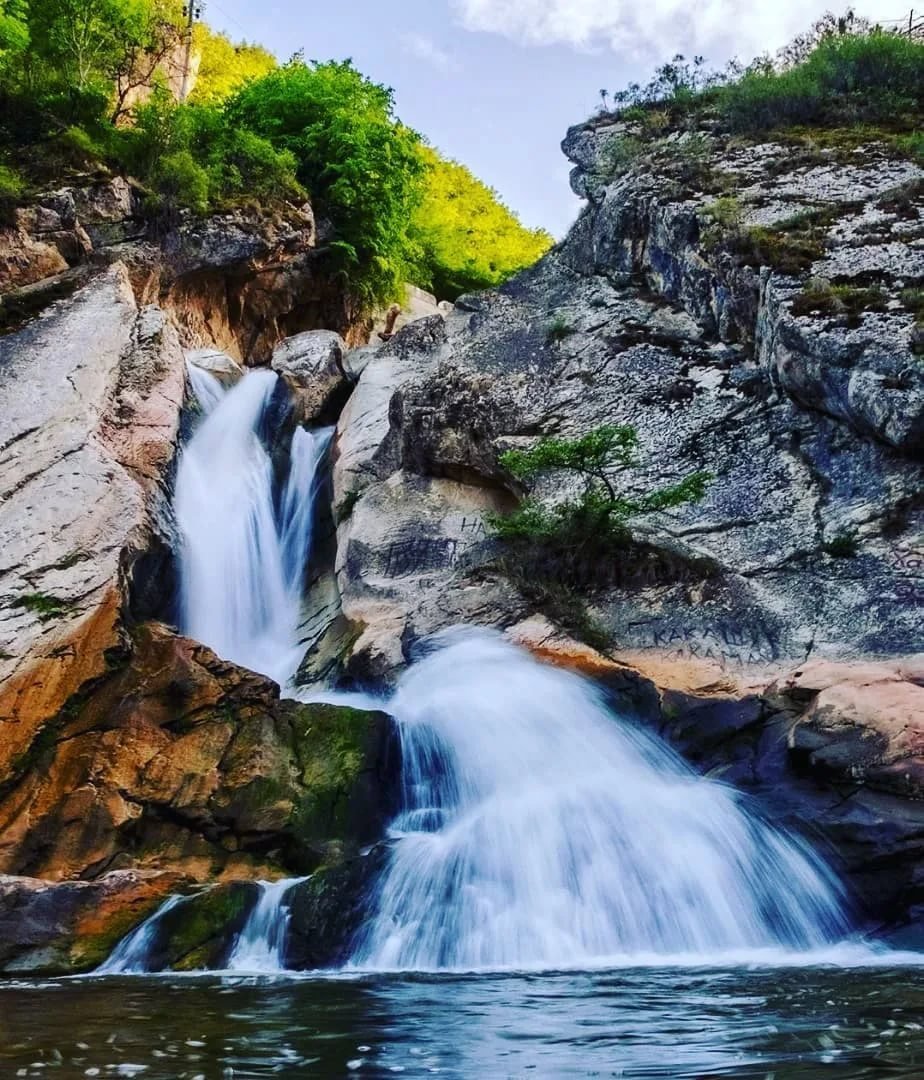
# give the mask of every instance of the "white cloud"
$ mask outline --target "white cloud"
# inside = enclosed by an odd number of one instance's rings
[[[452,0],[461,23],[467,30],[493,32],[526,44],[563,44],[584,49],[606,47],[616,51],[659,60],[670,58],[673,53],[718,55],[736,53],[747,59],[762,52],[773,52],[829,8],[840,10],[844,5],[834,0],[694,0]],[[869,0],[856,6],[864,13],[875,16],[881,0]]]
[[[460,70],[460,66],[453,56],[430,38],[425,35],[417,33],[407,33],[402,36],[401,41],[403,50],[408,54],[430,65],[440,71],[446,73],[454,72]]]

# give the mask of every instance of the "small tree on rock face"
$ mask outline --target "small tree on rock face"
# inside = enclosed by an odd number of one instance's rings
[[[528,565],[534,572],[572,586],[585,588],[606,580],[605,564],[625,550],[632,538],[628,522],[637,516],[669,509],[702,499],[712,477],[708,472],[696,471],[677,483],[639,496],[622,495],[614,476],[637,465],[638,439],[635,429],[626,425],[604,425],[577,439],[544,438],[528,451],[512,450],[500,455],[500,464],[529,490],[538,478],[555,470],[578,475],[583,487],[578,495],[550,505],[529,493],[512,514],[492,517],[491,524],[496,536],[513,547],[522,566]]]

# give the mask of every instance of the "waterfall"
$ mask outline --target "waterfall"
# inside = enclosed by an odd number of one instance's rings
[[[194,388],[206,415],[180,459],[174,505],[180,533],[181,631],[211,647],[219,656],[271,677],[282,686],[288,685],[302,657],[298,636],[305,568],[309,559],[313,508],[331,432],[296,429],[291,442],[289,473],[280,493],[276,488],[272,460],[260,432],[277,383],[277,375],[268,371],[251,372],[226,393],[214,377],[191,367]]]
[[[822,946],[847,932],[839,889],[833,877],[807,847],[748,812],[732,788],[697,777],[659,740],[612,716],[594,685],[576,675],[539,663],[526,653],[489,632],[456,631],[404,675],[389,708],[398,720],[402,742],[404,808],[393,824],[394,850],[375,897],[376,913],[354,951],[352,966],[370,969],[452,969],[522,967],[577,967],[644,956],[699,958],[777,948],[799,950]]]
[[[121,974],[140,974],[150,971],[150,953],[160,927],[163,917],[187,898],[181,895],[173,895],[166,900],[153,914],[130,933],[120,942],[106,961],[96,970],[96,974],[104,975]]]
[[[261,882],[261,896],[238,938],[228,962],[228,970],[255,973],[278,973],[285,970],[284,954],[290,917],[289,909],[285,901],[289,891],[304,878],[292,878],[271,883]]]

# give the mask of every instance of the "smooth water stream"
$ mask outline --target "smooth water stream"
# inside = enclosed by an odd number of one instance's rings
[[[261,882],[261,895],[239,936],[228,962],[228,970],[253,973],[278,973],[285,970],[284,956],[290,913],[286,903],[286,895],[304,878],[292,878],[271,883]]]
[[[295,430],[290,447],[288,476],[278,484],[263,429],[278,379],[271,371],[252,371],[227,393],[213,376],[191,367],[193,387],[206,415],[180,458],[174,503],[181,538],[180,565],[181,631],[207,645],[223,658],[266,675],[285,687],[296,671],[301,655],[298,633],[306,568],[310,555],[313,510],[331,430]]]
[[[540,663],[499,636],[483,631],[456,631],[440,636],[438,649],[409,669],[387,709],[397,717],[402,741],[404,808],[392,826],[396,847],[377,896],[377,912],[352,960],[360,968],[416,970],[580,967],[647,957],[714,959],[726,953],[742,957],[766,949],[809,950],[844,937],[848,926],[837,881],[811,850],[749,813],[734,790],[694,775],[662,741],[612,716],[594,685],[579,676]]]

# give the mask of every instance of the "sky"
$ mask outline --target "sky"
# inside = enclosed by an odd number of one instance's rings
[[[585,120],[600,104],[600,89],[616,90],[632,81],[647,81],[656,66],[678,53],[701,55],[718,68],[734,55],[746,60],[778,48],[830,8],[841,12],[846,4],[824,0],[494,0],[205,0],[205,17],[211,25],[237,40],[245,39],[265,45],[283,61],[299,50],[314,61],[351,58],[362,73],[395,89],[398,116],[445,154],[462,162],[494,188],[527,225],[544,227],[562,237],[581,205],[567,186],[569,166],[559,148],[567,127]],[[858,0],[857,12],[878,20],[907,19],[912,0]]]

